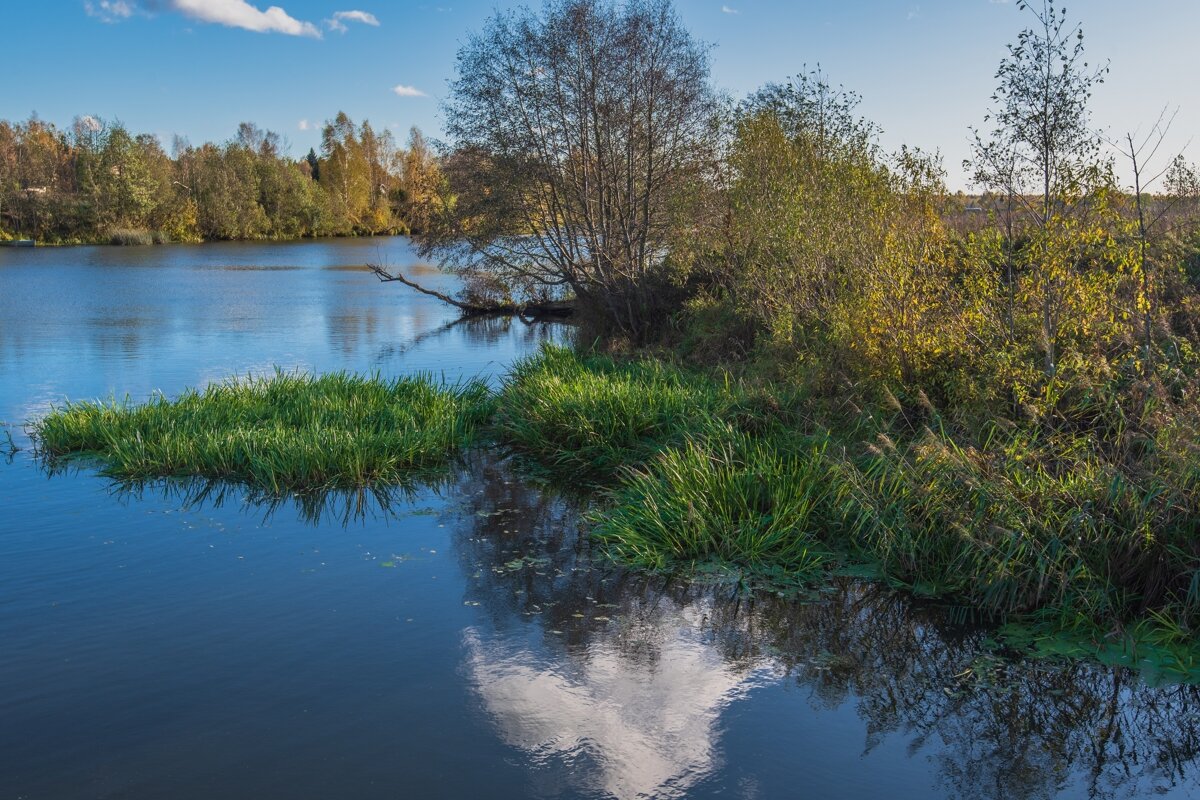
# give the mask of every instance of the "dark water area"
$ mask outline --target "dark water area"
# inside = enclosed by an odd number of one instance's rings
[[[404,239],[293,243],[0,251],[0,415],[22,450],[0,464],[0,798],[407,798],[412,797],[1115,798],[1200,796],[1200,689],[1147,685],[1121,668],[1009,661],[995,654],[987,630],[878,586],[845,580],[803,599],[746,595],[725,584],[693,584],[621,570],[592,555],[574,501],[533,489],[497,454],[479,453],[442,483],[394,493],[271,499],[241,489],[187,482],[119,488],[83,466],[51,474],[32,458],[20,425],[65,398],[149,395],[277,367],[498,378],[513,360],[564,334],[561,328],[492,321],[460,324],[435,300],[378,281],[360,265],[382,260],[448,290],[453,280],[417,263]]]

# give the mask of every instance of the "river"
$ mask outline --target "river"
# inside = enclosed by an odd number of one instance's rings
[[[51,471],[34,458],[21,425],[66,398],[146,397],[233,376],[283,369],[372,371],[499,379],[514,360],[565,334],[561,327],[492,320],[457,323],[451,310],[398,284],[380,284],[363,263],[384,262],[450,292],[455,280],[419,263],[404,238],[275,244],[215,244],[133,248],[0,249],[0,417],[21,449],[0,464],[0,798],[554,798],[1111,798],[1200,796],[1200,689],[1149,685],[1120,667],[1009,661],[994,654],[987,628],[875,585],[842,579],[804,599],[743,595],[722,584],[690,583],[627,572],[592,557],[574,503],[528,486],[498,454],[479,453],[441,484],[387,497],[264,498],[237,488],[183,483],[117,487],[85,466]]]

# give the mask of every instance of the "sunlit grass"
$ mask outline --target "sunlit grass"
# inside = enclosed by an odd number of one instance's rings
[[[491,412],[491,395],[479,381],[445,387],[424,376],[389,379],[335,373],[318,376],[278,372],[274,376],[226,381],[170,399],[161,395],[141,405],[125,401],[67,403],[34,424],[33,434],[41,452],[50,458],[83,453],[100,459],[105,474],[124,480],[190,476],[242,482],[273,492],[368,486],[408,481],[420,472],[443,467],[471,443]]]
[[[499,439],[539,461],[559,479],[579,479],[602,484],[611,483],[620,468],[644,463],[661,450],[707,428],[729,402],[724,388],[655,361],[619,362],[601,355],[584,356],[563,348],[545,347],[537,356],[518,362],[501,394],[495,428]]]
[[[817,537],[824,499],[829,490],[821,465],[824,441],[798,442],[787,450],[729,431],[728,435],[701,441],[692,440],[662,452],[642,470],[631,471],[612,493],[609,505],[594,515],[596,536],[623,559],[658,569],[683,561],[700,562],[717,560],[745,567],[785,570],[793,576],[810,575],[826,561],[825,547]]]

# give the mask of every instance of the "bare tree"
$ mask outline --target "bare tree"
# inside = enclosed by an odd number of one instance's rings
[[[1151,217],[1146,200],[1146,192],[1178,163],[1178,157],[1159,167],[1155,166],[1156,158],[1167,136],[1178,111],[1168,115],[1165,107],[1148,133],[1139,139],[1136,134],[1127,132],[1121,142],[1108,142],[1129,163],[1133,180],[1133,197],[1136,220],[1135,242],[1137,250],[1135,262],[1138,283],[1135,302],[1142,329],[1141,333],[1145,352],[1143,365],[1147,374],[1152,371],[1154,358],[1153,337],[1153,321],[1156,315],[1158,289],[1152,255],[1153,236],[1159,223],[1181,197],[1180,193],[1164,199],[1156,213]]]
[[[707,50],[684,29],[669,0],[633,0],[619,7],[606,0],[552,0],[539,15],[527,10],[498,14],[461,49],[446,115],[451,151],[445,161],[447,199],[443,221],[420,239],[425,256],[437,256],[462,271],[494,273],[511,292],[548,299],[568,293],[621,332],[637,340],[643,339],[663,305],[663,276],[672,238],[687,230],[677,204],[709,163],[714,99],[709,83]]]

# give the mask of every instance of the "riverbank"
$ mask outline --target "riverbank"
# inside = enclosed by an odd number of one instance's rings
[[[59,408],[35,424],[34,436],[44,456],[83,454],[100,459],[106,474],[125,481],[186,474],[239,481],[270,490],[310,491],[328,487],[392,483],[447,465],[454,455],[483,441],[516,454],[530,476],[590,496],[592,534],[616,559],[652,570],[686,572],[716,568],[738,570],[749,583],[779,590],[816,583],[832,572],[871,576],[920,596],[939,598],[1009,624],[1014,637],[1036,650],[1137,661],[1147,656],[1183,675],[1200,666],[1190,632],[1196,621],[1193,496],[1166,460],[1141,465],[1156,480],[1149,488],[1075,436],[1042,441],[1028,429],[993,426],[982,440],[967,440],[933,412],[917,425],[900,410],[873,409],[834,415],[794,387],[674,366],[653,358],[619,359],[550,347],[516,365],[498,393],[439,385],[428,378],[409,379],[399,394],[379,378],[302,379],[285,375],[142,405],[81,403]],[[338,390],[325,397],[319,389],[333,379]],[[289,417],[284,409],[322,409]]]
[[[237,243],[271,243],[282,244],[347,239],[372,239],[411,235],[407,229],[399,229],[392,232],[287,236],[260,236],[236,238],[175,238],[166,232],[146,229],[122,229],[90,237],[30,239],[0,231],[0,246],[27,246],[64,248],[69,247],[109,246],[118,247],[147,247],[177,244],[188,245],[232,242]]]

